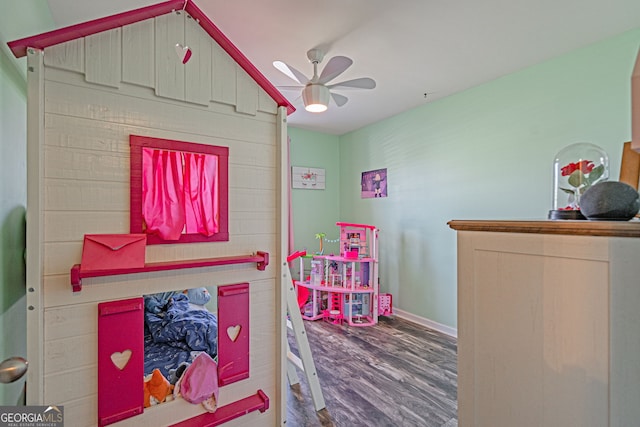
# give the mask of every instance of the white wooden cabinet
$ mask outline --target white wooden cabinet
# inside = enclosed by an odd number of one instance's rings
[[[458,392],[459,426],[506,427],[605,427],[640,426],[640,222],[621,223],[580,221],[453,221],[448,224],[458,232]]]

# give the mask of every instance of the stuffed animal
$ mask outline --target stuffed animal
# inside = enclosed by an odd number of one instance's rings
[[[189,302],[196,305],[203,306],[209,302],[211,298],[209,291],[204,287],[189,289],[183,292],[188,296]]]
[[[183,362],[175,369],[170,369],[169,371],[169,375],[168,379],[171,384],[174,385],[176,384],[186,369],[186,368],[191,364],[187,362]]]
[[[165,378],[159,369],[154,369],[152,373],[149,376],[145,377],[144,388],[144,406],[149,407],[165,401],[170,396],[172,397],[167,400],[172,400],[173,385]]]
[[[180,392],[183,398],[188,402],[195,404],[206,402],[204,406],[210,412],[216,411],[219,391],[217,368],[216,362],[206,353],[202,351],[194,360],[181,377],[179,382]]]

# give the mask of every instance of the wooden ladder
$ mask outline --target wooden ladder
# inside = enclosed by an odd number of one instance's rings
[[[284,280],[286,281],[287,307],[288,316],[287,323],[288,328],[292,330],[295,338],[299,354],[299,357],[291,351],[288,340],[287,341],[287,374],[290,385],[299,384],[299,378],[296,371],[296,367],[305,373],[307,381],[310,387],[312,397],[316,411],[319,411],[325,408],[325,403],[308,340],[297,299],[297,295],[289,266],[289,262],[301,256],[306,255],[306,252],[296,252],[288,257]]]

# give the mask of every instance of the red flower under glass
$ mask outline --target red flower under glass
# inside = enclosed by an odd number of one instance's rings
[[[562,176],[566,176],[570,175],[577,170],[581,171],[585,174],[591,173],[595,166],[592,161],[587,160],[583,160],[575,163],[570,163],[563,167],[561,169]]]

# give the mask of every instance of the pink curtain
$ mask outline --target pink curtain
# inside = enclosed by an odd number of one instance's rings
[[[218,160],[217,156],[189,153],[184,153],[185,162],[184,183],[186,227],[186,233],[199,233],[206,236],[211,236],[219,231],[219,217],[218,182],[217,178]]]
[[[142,192],[143,204],[143,215],[148,234],[156,233],[166,240],[179,240],[185,224],[182,160],[179,152],[143,148],[143,188]]]

